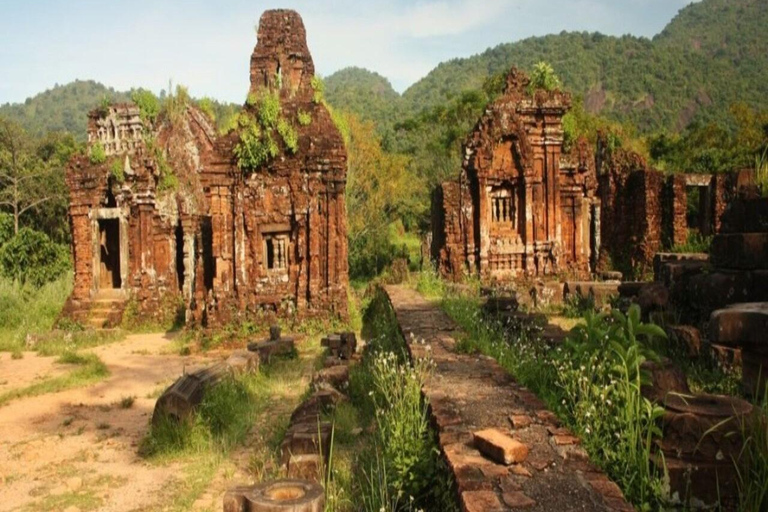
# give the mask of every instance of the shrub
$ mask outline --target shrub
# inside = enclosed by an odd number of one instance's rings
[[[110,166],[110,174],[113,179],[118,183],[124,183],[125,179],[124,166],[123,162],[119,157],[112,162]]]
[[[277,125],[277,130],[283,141],[287,149],[294,155],[298,149],[298,134],[294,127],[289,124],[285,119],[279,118]]]
[[[299,124],[302,126],[307,126],[311,124],[312,120],[311,113],[300,110],[299,110],[297,115]]]
[[[36,286],[41,286],[46,283],[56,280],[71,268],[68,249],[51,241],[46,234],[27,228],[22,228],[16,235],[0,247],[0,272],[3,276]]]
[[[313,102],[318,104],[322,102],[324,97],[325,85],[321,78],[317,76],[313,76],[311,80],[310,84],[314,92],[313,97]]]
[[[13,237],[14,233],[14,219],[12,215],[4,212],[0,212],[0,247]]]
[[[279,122],[281,108],[279,95],[275,92],[273,93],[265,93],[257,100],[259,122],[262,128],[267,129],[275,128]]]
[[[562,83],[555,73],[553,68],[548,62],[539,62],[534,68],[531,74],[531,79],[529,87],[532,92],[541,89],[548,91],[553,91],[562,87]]]
[[[211,122],[215,123],[217,118],[215,110],[214,101],[207,97],[205,97],[197,101],[197,105],[200,110],[206,115]]]
[[[131,92],[131,100],[136,104],[140,111],[140,116],[143,121],[154,123],[161,109],[160,101],[155,94],[148,90],[140,88]]]
[[[96,165],[101,164],[105,162],[107,158],[105,149],[101,143],[97,141],[90,147],[89,154],[89,159],[91,163]]]

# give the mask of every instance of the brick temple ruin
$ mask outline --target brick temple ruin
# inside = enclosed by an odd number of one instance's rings
[[[88,148],[102,147],[108,159],[100,164],[85,156],[75,157],[68,168],[69,208],[76,284],[64,310],[67,316],[104,325],[116,323],[129,299],[141,315],[156,315],[167,306],[183,303],[187,321],[205,325],[227,321],[230,317],[247,312],[269,311],[306,316],[321,314],[346,316],[348,275],[345,195],[347,156],[343,140],[326,107],[313,96],[314,67],[301,17],[292,10],[271,10],[262,15],[251,61],[249,99],[279,94],[280,115],[298,134],[292,149],[275,133],[271,135],[278,153],[257,169],[240,169],[236,153],[244,123],[227,135],[218,135],[207,115],[191,104],[182,105],[180,112],[163,112],[154,123],[141,118],[138,106],[121,104],[95,110],[89,115]],[[250,99],[239,116],[259,117],[258,106]]]
[[[581,145],[570,155],[564,156],[562,119],[571,104],[570,95],[557,91],[528,93],[529,78],[514,68],[509,74],[503,95],[489,106],[464,144],[464,160],[459,180],[444,183],[436,192],[433,199],[433,254],[443,274],[454,275],[467,271],[495,280],[554,274],[567,268],[577,272],[588,272],[592,253],[599,242],[596,237],[599,212],[594,162],[587,147]]]
[[[650,167],[640,155],[621,149],[609,150],[601,139],[594,150],[586,140],[577,140],[567,152],[564,148],[563,117],[572,105],[570,95],[559,91],[529,91],[530,79],[514,67],[508,75],[502,96],[490,104],[463,145],[463,165],[458,179],[445,182],[433,192],[431,257],[444,277],[459,280],[466,275],[479,275],[485,282],[504,282],[519,278],[568,275],[582,278],[618,267],[648,271],[657,251],[687,242],[690,228],[706,236],[718,233],[726,207],[751,178],[747,171],[713,175],[691,174],[667,175]],[[688,206],[689,198],[698,202],[691,217]]]

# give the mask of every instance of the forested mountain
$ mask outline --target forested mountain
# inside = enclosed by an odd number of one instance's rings
[[[465,91],[479,89],[489,77],[506,71],[513,65],[527,70],[540,61],[549,62],[561,78],[566,88],[584,97],[586,109],[618,121],[630,121],[644,132],[682,129],[694,119],[725,121],[731,104],[742,101],[756,107],[764,105],[768,92],[768,39],[763,31],[768,21],[768,3],[764,0],[705,0],[684,8],[654,40],[630,36],[612,37],[596,33],[563,33],[503,44],[472,57],[444,62],[404,93],[393,109],[406,118],[443,104]],[[392,112],[379,116],[380,109],[368,109],[366,99],[376,95],[364,86],[370,81],[362,70],[344,70],[328,78],[327,87],[335,92],[328,96],[331,103],[387,126]]]
[[[84,139],[86,133],[87,119],[87,112],[96,107],[106,98],[110,100],[125,101],[129,99],[128,93],[117,92],[113,89],[91,80],[84,81],[78,80],[65,85],[58,85],[19,104],[5,104],[0,107],[0,116],[18,123],[31,135],[41,136],[47,132],[70,132],[79,139]]]
[[[365,120],[391,125],[400,119],[402,102],[400,96],[392,87],[389,81],[384,77],[378,74],[359,67],[350,67],[339,71],[325,78],[325,96],[332,105],[349,112],[355,113]]]

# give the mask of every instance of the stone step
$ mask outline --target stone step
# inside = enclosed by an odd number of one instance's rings
[[[710,319],[710,341],[714,343],[732,346],[755,345],[768,345],[768,302],[749,303],[735,304],[726,308],[713,312]]]
[[[96,329],[100,329],[104,328],[107,323],[108,319],[109,318],[101,316],[95,317],[91,316],[86,320],[86,324]]]

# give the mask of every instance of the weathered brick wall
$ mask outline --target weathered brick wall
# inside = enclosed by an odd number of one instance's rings
[[[664,190],[662,210],[663,214],[662,221],[663,245],[667,248],[677,245],[686,244],[688,236],[687,215],[687,187],[685,175],[672,175],[666,179],[663,190]]]
[[[651,267],[654,255],[662,247],[662,210],[664,178],[661,172],[648,169],[645,161],[639,155],[621,150],[617,150],[604,165],[606,172],[600,178],[600,194],[602,207],[601,236],[601,268],[606,269],[610,266],[631,275],[636,272],[644,272]]]

